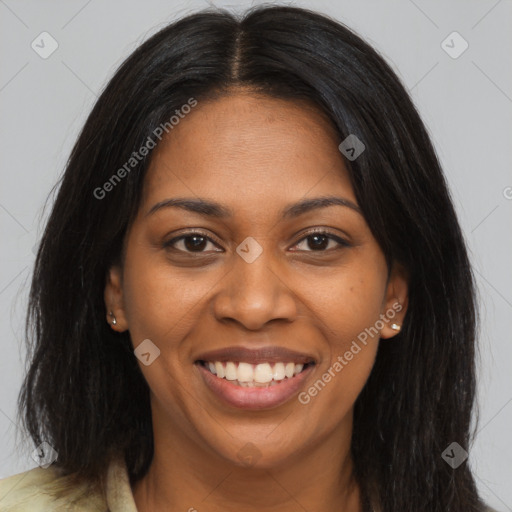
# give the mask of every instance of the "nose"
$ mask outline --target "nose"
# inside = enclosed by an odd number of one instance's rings
[[[215,295],[213,307],[216,318],[223,322],[230,320],[242,325],[246,330],[259,330],[273,320],[280,320],[291,323],[297,316],[297,301],[288,279],[281,266],[271,261],[270,250],[263,250],[257,259],[249,263],[237,254],[233,255],[234,262],[232,268],[224,277],[220,284],[220,291]]]

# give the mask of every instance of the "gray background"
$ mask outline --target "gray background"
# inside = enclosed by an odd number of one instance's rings
[[[480,425],[475,445],[468,449],[482,495],[499,511],[512,511],[512,444],[510,440],[512,412],[512,346],[510,342],[512,307],[512,174],[511,170],[512,92],[512,68],[509,57],[512,46],[512,6],[510,0],[448,1],[393,0],[384,2],[339,0],[289,3],[325,12],[356,30],[382,53],[405,83],[426,122],[443,165],[470,250],[479,288],[482,318],[479,380]],[[33,266],[34,252],[47,211],[43,211],[44,201],[62,171],[72,145],[99,92],[123,59],[143,41],[170,21],[199,8],[215,5],[240,10],[256,2],[221,2],[153,0],[142,2],[119,0],[82,0],[28,1],[0,0],[0,158],[0,325],[1,338],[0,378],[0,478],[37,466],[30,456],[32,446],[15,446],[15,403],[24,371],[23,322],[29,278]],[[31,47],[31,43],[45,30],[60,44],[56,52],[44,60]],[[455,60],[446,53],[440,44],[455,30],[469,43],[469,48]],[[457,51],[461,45],[447,41]]]

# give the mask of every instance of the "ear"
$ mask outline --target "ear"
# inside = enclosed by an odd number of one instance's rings
[[[116,265],[110,268],[107,275],[104,293],[104,298],[106,309],[106,318],[112,329],[117,332],[123,332],[128,329],[128,325],[125,313],[122,279],[122,271],[120,267]],[[113,322],[115,318],[115,324]]]
[[[384,339],[392,338],[399,333],[403,325],[403,321],[405,317],[408,305],[409,274],[403,265],[393,262],[392,268],[388,280],[386,292],[381,313],[381,317],[384,323],[380,336]]]

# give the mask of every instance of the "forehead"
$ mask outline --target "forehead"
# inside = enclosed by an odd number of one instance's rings
[[[156,201],[168,195],[206,196],[235,203],[240,200],[261,197],[268,201],[289,195],[292,200],[309,192],[331,193],[336,190],[355,201],[348,173],[338,147],[339,137],[326,115],[307,102],[285,100],[247,93],[235,93],[207,102],[200,102],[172,128],[155,150],[145,180],[144,201]]]

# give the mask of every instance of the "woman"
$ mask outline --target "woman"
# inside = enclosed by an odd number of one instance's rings
[[[171,24],[140,46],[122,65],[99,98],[73,150],[37,256],[27,325],[34,335],[31,364],[19,398],[20,416],[33,438],[41,467],[4,480],[0,486],[2,510],[101,510],[122,511],[195,510],[396,512],[401,510],[467,512],[484,510],[467,460],[475,387],[475,312],[474,285],[465,245],[440,165],[423,124],[403,86],[383,59],[347,27],[314,12],[292,7],[254,8],[240,20],[225,11],[204,11]]]

